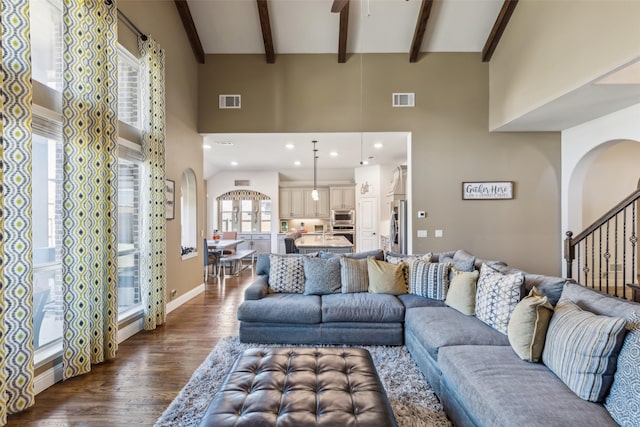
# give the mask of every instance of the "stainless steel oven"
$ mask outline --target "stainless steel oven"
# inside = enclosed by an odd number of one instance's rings
[[[335,225],[332,229],[332,234],[335,235],[339,235],[343,236],[348,239],[350,243],[354,243],[355,239],[355,230],[354,226],[339,225]]]
[[[353,210],[331,210],[331,223],[334,229],[337,226],[355,226],[355,216]]]

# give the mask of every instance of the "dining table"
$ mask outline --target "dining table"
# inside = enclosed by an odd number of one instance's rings
[[[207,240],[207,245],[209,250],[217,251],[221,251],[232,246],[240,244],[245,241],[241,239],[219,239],[217,240]]]

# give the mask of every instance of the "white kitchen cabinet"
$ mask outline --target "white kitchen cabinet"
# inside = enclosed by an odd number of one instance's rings
[[[304,202],[306,189],[302,188],[280,188],[280,201],[279,205],[280,209],[280,218],[286,219],[287,218],[302,218],[305,214],[305,206]]]
[[[330,187],[330,210],[348,209],[355,210],[355,187]]]
[[[329,188],[317,188],[319,199],[318,201],[314,201],[311,196],[313,189],[306,189],[304,196],[304,218],[329,218],[330,213],[329,204]]]
[[[238,233],[238,239],[245,241],[237,246],[237,250],[256,250],[256,253],[271,253],[271,238],[270,234],[262,233]]]
[[[316,203],[311,197],[312,188],[280,188],[280,219],[303,218],[329,218],[330,213],[329,202],[329,188],[324,188],[318,188],[319,199]]]

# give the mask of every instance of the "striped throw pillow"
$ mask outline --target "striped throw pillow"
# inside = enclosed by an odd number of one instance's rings
[[[624,338],[626,323],[625,319],[600,315],[584,311],[570,300],[563,297],[558,303],[550,322],[543,352],[543,363],[561,379],[576,395],[585,400],[595,402],[602,402],[609,391],[617,365],[617,357]]]
[[[446,297],[447,290],[449,285],[449,277],[450,263],[432,263],[423,261],[418,259],[410,260],[409,267],[409,293],[433,299],[444,301]]]
[[[369,284],[368,269],[367,258],[357,259],[353,259],[341,256],[340,259],[341,293],[368,292]]]

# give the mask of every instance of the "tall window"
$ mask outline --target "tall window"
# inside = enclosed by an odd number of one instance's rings
[[[140,67],[138,59],[121,46],[119,46],[118,51],[118,116],[119,120],[139,129],[141,127],[139,117],[140,89],[139,85],[140,79]]]
[[[37,350],[62,338],[62,302],[60,250],[61,244],[61,215],[62,151],[62,145],[59,139],[47,138],[34,133],[33,138],[32,190],[33,200],[33,234],[34,294],[33,298],[34,308],[34,345]]]
[[[61,91],[62,85],[62,0],[30,0],[30,16],[31,28],[36,30],[31,32],[32,42],[32,53],[33,79],[55,90]]]
[[[140,210],[140,165],[136,162],[120,158],[118,170],[118,305],[120,313],[137,306],[141,303],[139,282],[140,254],[139,250],[140,220],[139,214]]]
[[[258,192],[241,190],[239,191],[232,191],[217,197],[218,209],[219,214],[218,219],[218,229],[222,231],[255,232],[271,232],[271,200],[264,194]]]

